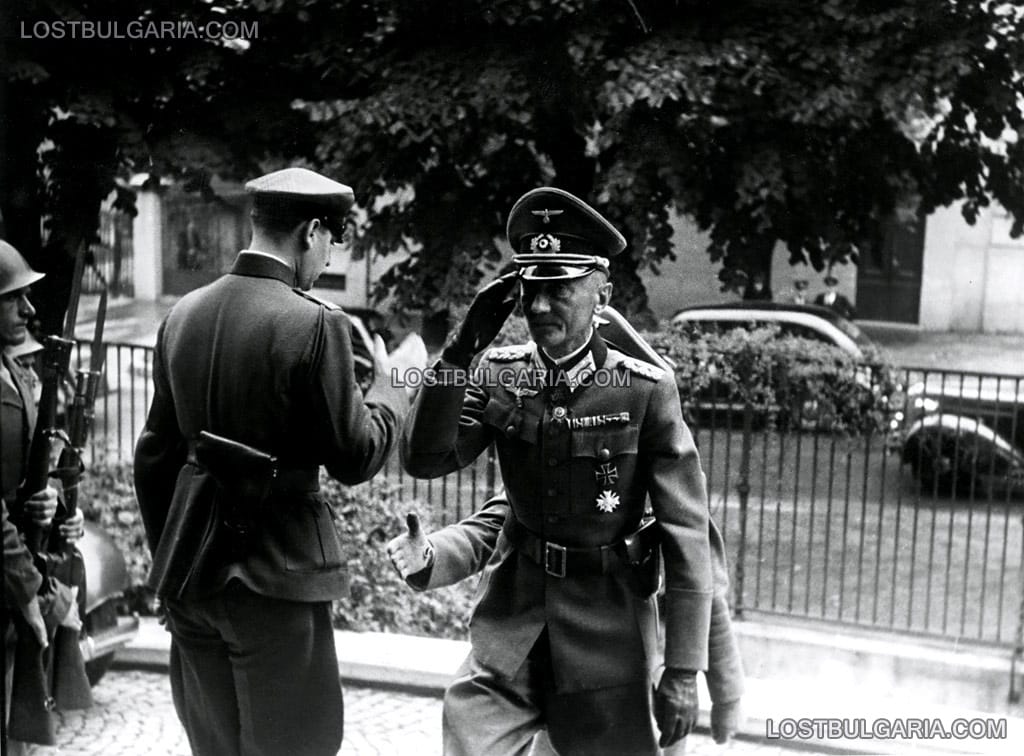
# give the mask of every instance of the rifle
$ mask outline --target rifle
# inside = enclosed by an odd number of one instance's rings
[[[92,427],[95,400],[102,375],[105,353],[103,337],[107,303],[107,288],[104,281],[97,314],[88,370],[77,369],[74,398],[67,414],[68,436],[62,449],[54,475],[61,480],[64,498],[64,517],[53,519],[57,525],[76,515],[79,483],[85,468],[82,457]],[[63,710],[90,708],[93,702],[80,645],[80,631],[64,626],[58,626],[52,646],[51,670],[53,674],[51,688],[57,707]],[[48,553],[51,559],[50,572],[58,581],[71,586],[78,586],[79,617],[85,619],[86,577],[82,555],[73,543],[69,543],[57,527],[52,528]]]
[[[91,374],[102,369],[102,330],[106,306],[106,290],[101,296],[97,325],[100,347],[93,346],[91,371],[79,371],[79,385],[68,417],[75,439],[56,428],[58,396],[63,379],[68,373],[84,270],[85,246],[83,242],[77,254],[72,288],[62,337],[50,336],[44,340],[42,391],[34,434],[30,448],[21,501],[46,487],[54,439],[64,439],[58,471],[74,469],[74,473],[64,475],[66,517],[73,515],[77,504],[77,483],[82,471],[79,449],[87,438],[98,379]],[[79,644],[79,632],[65,627],[56,628],[48,666],[46,655],[26,626],[19,625],[8,736],[20,741],[53,745],[56,740],[55,726],[51,712],[56,702],[49,692],[54,693],[62,708],[87,708],[93,704]],[[21,507],[18,520],[28,546],[43,577],[41,593],[49,589],[51,577],[69,586],[78,586],[79,608],[85,608],[85,572],[81,553],[61,537],[58,528],[47,529],[31,521]],[[47,535],[52,535],[54,543],[47,544]]]

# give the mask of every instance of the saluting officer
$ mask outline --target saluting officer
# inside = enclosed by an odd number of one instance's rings
[[[134,456],[136,489],[154,562],[149,582],[164,602],[172,642],[170,674],[174,703],[195,754],[217,756],[228,754],[336,754],[342,739],[342,693],[338,676],[329,603],[348,589],[334,512],[319,492],[319,467],[347,485],[366,481],[379,470],[395,445],[408,404],[403,392],[389,385],[385,344],[377,337],[375,380],[364,398],[355,380],[349,319],[340,309],[306,294],[329,262],[332,245],[340,241],[353,196],[350,188],[306,169],[290,168],[251,181],[245,186],[254,196],[251,247],[239,254],[229,274],[179,300],[160,327],[154,362],[155,396]],[[203,455],[204,431],[217,436],[224,464],[217,469]]]
[[[609,347],[594,328],[594,319],[609,302],[608,259],[624,250],[626,241],[610,223],[579,198],[553,187],[530,191],[513,206],[506,229],[518,272],[495,281],[478,294],[437,367],[437,381],[427,381],[417,399],[404,441],[406,469],[418,477],[438,477],[471,463],[492,441],[496,444],[510,509],[484,574],[471,625],[472,652],[444,697],[444,742],[446,754],[525,754],[535,733],[546,726],[553,745],[562,754],[653,754],[660,746],[651,717],[651,684],[660,658],[655,590],[630,563],[645,564],[650,555],[636,552],[652,531],[660,537],[667,577],[665,666],[653,702],[662,747],[687,735],[697,715],[696,670],[706,669],[712,593],[705,480],[691,434],[683,421],[673,375]],[[421,587],[443,584],[477,558],[481,543],[439,540]],[[493,338],[512,308],[516,281],[533,343],[487,351],[470,381],[464,371]],[[657,524],[638,534],[648,496]]]

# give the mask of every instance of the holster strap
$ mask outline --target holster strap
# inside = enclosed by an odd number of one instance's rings
[[[510,515],[506,520],[503,527],[506,536],[514,548],[544,569],[547,574],[559,578],[573,576],[606,574],[626,568],[624,539],[610,544],[597,547],[570,547],[546,540],[527,528],[514,517]]]
[[[320,491],[319,478],[319,468],[303,468],[279,466],[270,487],[270,492],[275,494],[290,493],[314,493]],[[203,468],[196,458],[194,444],[190,442],[188,448],[187,463]]]

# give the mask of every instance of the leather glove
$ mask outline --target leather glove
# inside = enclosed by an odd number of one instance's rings
[[[456,330],[442,353],[442,358],[447,362],[467,369],[475,355],[488,346],[495,338],[515,306],[515,299],[511,295],[519,275],[515,271],[504,275],[491,282],[476,294],[465,317]]]
[[[432,565],[434,555],[432,546],[422,531],[418,517],[415,513],[408,513],[406,520],[408,533],[400,535],[388,542],[386,549],[393,565],[403,579],[407,579]]]
[[[710,718],[712,735],[715,742],[722,745],[727,742],[738,732],[741,716],[739,699],[731,701],[712,704]]]
[[[659,746],[664,748],[675,743],[687,735],[696,724],[699,706],[695,671],[669,667],[664,672],[654,695],[654,709],[655,719],[660,731]]]

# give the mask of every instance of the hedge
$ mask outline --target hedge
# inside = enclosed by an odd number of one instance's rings
[[[381,631],[462,639],[468,636],[468,619],[477,580],[471,579],[450,588],[421,593],[412,590],[397,576],[383,547],[390,538],[404,531],[407,511],[418,511],[425,530],[433,528],[433,518],[430,512],[416,502],[402,499],[394,485],[376,481],[350,488],[323,477],[323,490],[337,515],[336,521],[351,579],[350,597],[334,602],[334,618],[336,628],[357,631]],[[155,610],[155,599],[145,585],[151,560],[133,487],[131,461],[94,463],[83,478],[81,498],[83,513],[88,520],[98,523],[116,542],[127,563],[131,587],[127,597],[130,610],[151,615]]]

